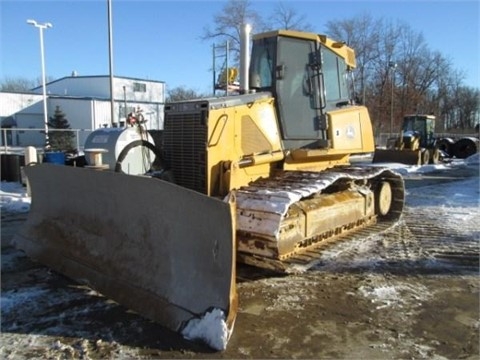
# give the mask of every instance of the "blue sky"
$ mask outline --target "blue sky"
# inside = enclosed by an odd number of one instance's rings
[[[114,75],[165,81],[168,87],[185,86],[204,93],[211,91],[212,75],[212,42],[199,39],[204,29],[223,8],[225,1],[212,1],[112,0]],[[107,0],[54,0],[48,1],[0,0],[0,79],[21,77],[34,80],[41,76],[39,35],[38,29],[26,23],[27,19],[52,23],[53,27],[44,31],[46,74],[55,79],[70,75],[74,70],[80,75],[109,75],[108,44]],[[290,6],[294,6],[299,14],[304,14],[316,32],[323,33],[327,21],[347,19],[367,13],[376,18],[406,22],[414,31],[422,32],[431,50],[438,50],[451,61],[455,69],[465,72],[465,85],[480,88],[480,4],[479,0],[455,1],[321,1],[284,1]],[[254,9],[266,18],[276,4],[276,0],[266,1],[254,0]]]

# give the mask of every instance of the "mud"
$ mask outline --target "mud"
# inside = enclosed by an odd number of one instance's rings
[[[326,250],[319,264],[309,272],[297,275],[279,276],[238,265],[239,310],[233,334],[225,352],[214,352],[203,344],[191,342],[131,312],[92,290],[85,284],[72,281],[27,258],[23,253],[9,246],[9,240],[25,219],[25,214],[2,214],[2,269],[1,338],[0,357],[7,359],[48,358],[119,358],[285,358],[384,359],[388,358],[443,359],[479,359],[479,239],[478,168],[463,168],[448,174],[441,172],[407,179],[407,204],[403,218],[398,225],[386,232],[359,241],[337,244]],[[475,185],[477,197],[471,199],[472,189]]]

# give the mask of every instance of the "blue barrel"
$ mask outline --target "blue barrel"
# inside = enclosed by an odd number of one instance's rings
[[[43,162],[48,163],[50,163],[60,165],[65,165],[65,153],[63,152],[45,152]]]

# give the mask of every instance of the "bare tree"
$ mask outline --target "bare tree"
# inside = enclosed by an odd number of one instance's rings
[[[29,79],[21,77],[4,77],[0,83],[0,91],[11,92],[29,92],[33,89],[41,86],[42,82],[41,76],[36,79]],[[52,77],[47,77],[46,79],[47,83],[56,80]]]
[[[351,19],[329,21],[326,25],[327,33],[330,37],[338,41],[343,41],[355,50],[357,61],[357,81],[356,88],[361,90],[361,101],[365,104],[366,98],[366,85],[374,67],[374,62],[382,53],[379,47],[380,34],[379,31],[383,25],[383,21],[373,19],[368,13]]]
[[[195,99],[204,96],[195,90],[187,88],[184,86],[180,86],[167,90],[166,102],[170,102],[186,100]]]
[[[480,90],[469,87],[461,86],[463,87],[458,88],[457,98],[458,108],[458,126],[462,129],[470,129],[475,127],[476,123],[476,112],[477,114],[480,107]]]
[[[445,128],[453,126],[464,127],[473,126],[479,117],[480,107],[474,98],[477,93],[472,89],[462,87],[463,78],[461,73],[454,70],[451,62],[439,52],[430,50],[421,32],[415,31],[407,23],[396,21],[375,20],[366,14],[346,20],[333,20],[327,23],[327,34],[334,39],[346,41],[355,50],[357,57],[357,86],[360,90],[363,101],[369,109],[375,129],[381,132],[387,129],[393,116],[394,129],[398,129],[404,115],[410,112],[436,113],[440,124]]]
[[[240,35],[244,24],[250,24],[255,32],[264,30],[265,26],[261,17],[252,7],[252,1],[248,0],[229,0],[225,5],[220,12],[214,15],[213,24],[213,28],[206,26],[201,37],[202,40],[212,40],[224,43],[228,41],[230,49],[238,56],[240,45]]]
[[[219,79],[230,70],[231,67],[238,67],[240,56],[240,38],[244,25],[248,24],[251,25],[253,33],[257,33],[277,28],[302,31],[312,31],[312,26],[305,21],[305,16],[299,15],[295,9],[279,2],[275,8],[268,26],[258,12],[253,9],[253,1],[249,0],[228,0],[220,12],[214,15],[213,23],[213,27],[205,26],[201,39],[215,41],[214,48],[214,63],[213,67],[214,77],[217,70],[220,75]],[[220,57],[225,59],[220,66],[216,66],[216,59]],[[214,82],[220,83],[220,81],[215,77]],[[214,85],[214,90],[220,88]]]
[[[269,30],[281,29],[303,31],[313,31],[313,26],[306,21],[306,15],[298,13],[294,6],[289,6],[281,1],[276,4],[267,24],[259,13],[253,8],[254,2],[251,0],[228,0],[220,12],[215,15],[213,21],[214,27],[206,26],[200,39],[209,40],[213,39],[222,42],[228,41],[230,48],[238,52],[239,51],[240,35],[244,24],[251,24],[254,33]]]
[[[294,7],[288,6],[283,2],[278,2],[275,7],[273,12],[268,26],[273,30],[280,29],[302,31],[309,32],[313,32],[313,26],[306,21],[306,16],[303,14],[299,14]]]
[[[437,121],[437,127],[441,130],[445,130],[450,129],[456,126],[456,112],[457,102],[456,97],[457,89],[461,86],[463,79],[463,75],[457,71],[444,71],[437,81],[436,88],[435,104],[441,121]]]
[[[30,91],[36,86],[36,82],[32,80],[20,77],[16,78],[9,77],[5,77],[0,83],[0,91],[11,92],[25,92]]]

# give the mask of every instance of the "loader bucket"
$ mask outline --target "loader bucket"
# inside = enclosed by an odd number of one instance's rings
[[[421,165],[421,150],[410,150],[406,149],[402,150],[388,149],[376,149],[373,158],[372,163],[385,163],[389,162],[406,164],[411,165]]]
[[[24,169],[31,187],[32,197],[31,209],[25,226],[14,238],[15,245],[29,256],[74,279],[86,279],[88,285],[121,304],[175,331],[183,331],[190,320],[198,322],[204,316],[219,309],[223,316],[221,327],[228,331],[221,345],[204,338],[213,348],[223,349],[232,330],[237,310],[237,298],[235,280],[235,208],[234,199],[228,203],[192,191],[161,180],[112,172],[47,164],[40,164]]]

